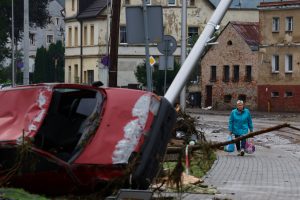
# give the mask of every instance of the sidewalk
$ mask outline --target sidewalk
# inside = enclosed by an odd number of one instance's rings
[[[218,152],[218,158],[211,170],[209,172],[204,178],[205,184],[217,187],[220,194],[213,195],[185,194],[183,199],[188,200],[228,199],[239,200],[300,200],[300,161],[291,155],[284,151],[279,149],[271,149],[258,146],[256,154],[251,155],[247,154],[243,157],[238,156],[234,153]]]

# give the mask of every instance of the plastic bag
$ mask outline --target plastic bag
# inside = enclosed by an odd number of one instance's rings
[[[229,152],[234,152],[235,148],[234,144],[229,144],[225,146],[224,147],[224,151]],[[231,141],[232,140],[232,136],[228,136],[227,139],[227,141]]]
[[[245,152],[249,154],[251,154],[255,152],[255,149],[254,138],[248,138],[246,141],[245,148]]]

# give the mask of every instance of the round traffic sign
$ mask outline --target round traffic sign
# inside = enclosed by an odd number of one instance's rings
[[[175,38],[173,36],[169,35],[164,35],[163,38],[162,42],[158,43],[157,47],[160,52],[161,53],[168,56],[172,55],[175,51],[177,47],[177,43]]]

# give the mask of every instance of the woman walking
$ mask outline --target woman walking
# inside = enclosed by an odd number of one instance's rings
[[[244,107],[244,103],[241,99],[237,101],[237,106],[236,108],[232,110],[229,120],[229,129],[230,133],[228,134],[232,135],[232,134],[237,138],[242,136],[248,134],[249,130],[251,131],[249,132],[253,132],[253,127],[252,120],[250,112],[247,108]],[[238,155],[243,156],[244,156],[245,145],[246,143],[246,139],[243,139],[243,140],[236,142],[236,148],[238,152]]]

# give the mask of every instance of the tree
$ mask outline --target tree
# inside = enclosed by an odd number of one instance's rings
[[[159,70],[159,65],[154,65],[154,67],[152,75],[153,81],[153,85],[155,89],[155,92],[160,95],[164,95],[164,83],[165,71],[163,70]],[[143,84],[143,86],[146,86],[147,85],[146,74],[146,66],[145,62],[138,65],[136,71],[135,70],[135,75],[138,81],[139,82]],[[168,70],[167,73],[166,83],[167,87],[170,85],[178,72],[180,68],[180,66],[176,61],[174,64],[174,70]]]
[[[46,48],[42,47],[37,49],[37,52],[35,60],[35,70],[33,76],[33,81],[34,83],[47,82],[64,82],[64,49],[63,45],[61,41],[59,41],[55,44],[50,45],[48,51]]]
[[[0,0],[0,28],[1,26],[0,33],[0,63],[6,57],[8,56],[8,50],[6,46],[8,41],[11,36],[11,7],[11,0]],[[29,19],[31,27],[45,27],[49,22],[49,14],[47,8],[48,0],[29,0]],[[23,30],[24,12],[24,0],[14,0],[14,20],[15,36],[14,34],[15,41],[20,41],[22,34]]]
[[[47,54],[47,50],[43,46],[37,49],[37,51],[35,61],[35,69],[33,77],[33,82],[35,83],[44,82],[46,79],[46,70],[48,63]]]

